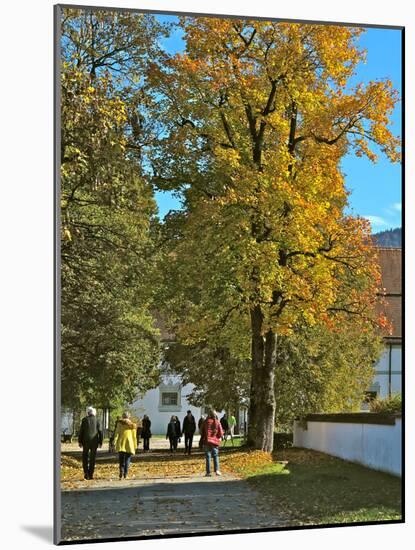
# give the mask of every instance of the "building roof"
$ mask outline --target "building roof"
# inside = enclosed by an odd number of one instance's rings
[[[385,304],[379,307],[379,312],[384,314],[392,326],[392,334],[387,333],[383,334],[386,340],[395,341],[400,340],[402,336],[402,252],[401,248],[390,248],[378,247],[379,259],[382,281],[381,286],[385,289]]]

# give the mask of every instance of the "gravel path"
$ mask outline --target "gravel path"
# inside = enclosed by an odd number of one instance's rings
[[[230,531],[244,529],[280,527],[285,524],[284,519],[273,514],[270,504],[263,496],[254,491],[247,482],[225,472],[222,477],[187,476],[159,479],[111,481],[95,482],[93,487],[80,490],[62,490],[62,540],[103,539],[122,537],[144,537],[156,535]]]

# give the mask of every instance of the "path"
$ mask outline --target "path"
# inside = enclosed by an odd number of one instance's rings
[[[169,441],[164,437],[154,437],[150,439],[151,451],[168,450],[169,448]],[[62,452],[70,452],[79,451],[79,446],[75,437],[71,443],[65,443],[61,445]],[[193,440],[193,447],[197,449],[200,436],[196,433]],[[103,446],[101,450],[103,452],[108,451],[108,442],[106,441]],[[178,448],[184,450],[184,438],[182,438]],[[229,439],[224,445],[225,448],[231,446],[231,440]],[[142,439],[140,439],[139,448],[142,452],[143,444]],[[239,441],[242,436],[234,436],[235,441]]]
[[[263,496],[258,494],[247,482],[229,473],[223,473],[222,477],[205,478],[202,473],[186,476],[184,470],[183,475],[167,478],[116,480],[96,480],[92,486],[85,482],[75,490],[62,490],[62,536],[64,540],[93,539],[121,537],[142,537],[167,534],[175,534],[230,531],[235,530],[280,527],[285,524],[284,520],[272,513],[271,505]]]

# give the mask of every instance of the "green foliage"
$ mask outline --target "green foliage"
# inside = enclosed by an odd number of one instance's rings
[[[328,330],[326,326],[300,327],[290,336],[280,338],[275,379],[276,405],[276,421],[278,425],[291,425],[294,418],[317,412],[347,412],[360,409],[365,390],[369,387],[374,374],[374,364],[379,358],[383,348],[382,341],[373,331],[360,333],[359,324],[355,322],[334,331]]]
[[[62,371],[62,405],[74,407],[92,402],[97,406],[122,405],[133,400],[139,392],[154,386],[158,383],[159,337],[150,313],[156,289],[151,281],[157,255],[155,240],[157,236],[156,207],[151,186],[145,180],[138,151],[143,144],[141,135],[133,134],[131,126],[137,113],[135,98],[121,84],[119,73],[108,70],[115,62],[122,72],[140,68],[137,61],[139,54],[143,63],[145,44],[136,37],[149,28],[144,17],[135,20],[103,12],[96,16],[77,10],[65,10],[62,45],[61,166],[61,199]],[[131,40],[137,47],[132,51]]]
[[[186,346],[178,343],[170,345],[165,355],[166,360],[175,372],[180,374],[184,384],[190,383],[196,385],[188,395],[189,402],[196,406],[209,405],[218,410],[225,410],[236,407],[243,403],[247,404],[249,396],[250,378],[250,363],[231,356],[229,349],[210,347],[206,344],[198,344]]]
[[[370,401],[369,406],[371,412],[380,413],[402,413],[402,397],[400,393],[397,393],[383,399],[379,398]]]

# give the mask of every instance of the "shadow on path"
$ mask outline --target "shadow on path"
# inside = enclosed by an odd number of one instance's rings
[[[213,478],[194,478],[185,482],[175,479],[149,483],[136,483],[125,487],[92,489],[85,491],[66,491],[62,493],[62,540],[73,540],[147,536],[204,532],[212,532],[279,527],[285,525],[285,521],[272,513],[268,502],[260,496],[243,480],[211,477]]]

